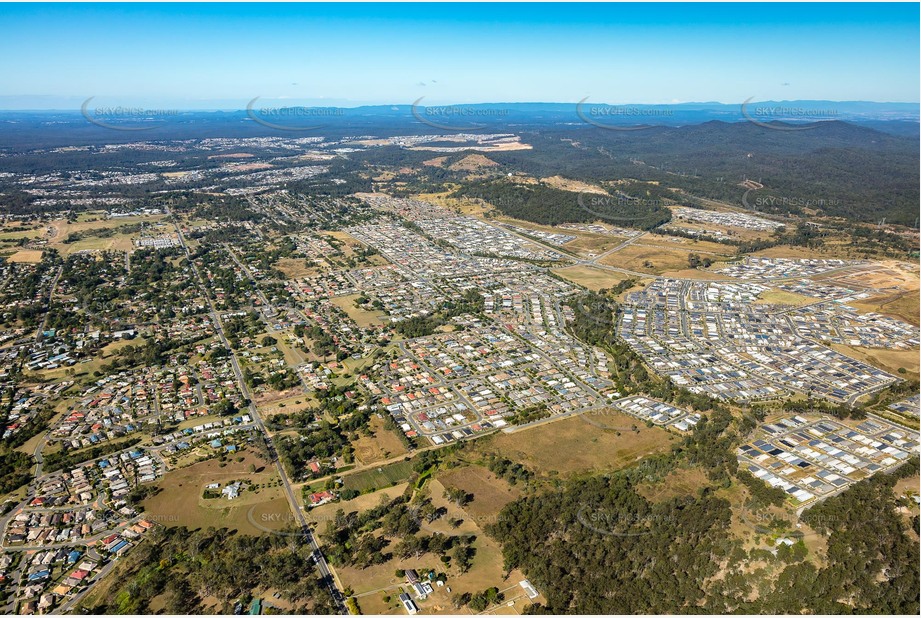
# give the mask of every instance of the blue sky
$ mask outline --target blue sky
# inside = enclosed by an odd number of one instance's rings
[[[254,97],[288,103],[344,105],[410,103],[425,95],[425,104],[544,101],[575,102],[589,95],[592,102],[645,103],[810,99],[918,102],[919,94],[919,6],[915,4],[644,4],[502,4],[337,4],[161,4],[0,5],[0,109],[75,108],[90,95],[100,104],[194,108],[242,108]]]

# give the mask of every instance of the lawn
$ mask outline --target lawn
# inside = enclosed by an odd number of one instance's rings
[[[818,299],[808,297],[800,294],[779,290],[771,290],[761,293],[754,304],[780,304],[796,306],[801,306],[815,303]]]
[[[10,242],[17,241],[23,238],[33,239],[34,238],[41,238],[45,233],[48,227],[44,226],[39,226],[33,229],[29,229],[17,231],[7,231],[10,229],[21,226],[18,224],[15,225],[5,226],[0,226],[0,241],[8,241]]]
[[[392,500],[403,493],[407,489],[408,483],[401,483],[393,486],[359,496],[351,500],[330,503],[308,509],[306,514],[308,521],[317,524],[317,530],[322,533],[326,522],[335,519],[336,512],[341,509],[346,513],[355,512],[360,513],[379,505],[382,499]]]
[[[277,340],[275,347],[282,352],[285,362],[290,366],[295,366],[303,363],[307,360],[305,354],[300,350],[293,347],[293,342],[289,342],[287,338],[287,334],[293,334],[293,328],[289,331],[282,331],[274,335]]]
[[[70,397],[60,399],[54,404],[55,414],[48,422],[48,427],[55,427],[62,417],[71,411],[74,402]],[[19,446],[16,450],[32,455],[36,447],[46,436],[46,432],[40,432]],[[43,452],[50,452],[49,448]]]
[[[216,458],[168,472],[155,484],[162,491],[143,501],[143,507],[152,520],[167,526],[185,526],[191,528],[226,527],[250,534],[260,534],[268,530],[285,528],[291,524],[293,518],[274,469],[266,461],[252,453],[244,451],[229,458],[225,466]],[[231,500],[225,498],[205,499],[201,496],[206,485],[215,482],[223,484],[240,479],[250,480],[255,486],[269,484],[274,486],[243,490],[238,498]],[[251,466],[255,466],[256,473],[251,472]],[[242,456],[243,462],[235,461]]]
[[[351,319],[359,326],[365,328],[382,324],[384,316],[383,312],[377,311],[369,311],[355,306],[354,301],[361,295],[357,294],[342,296],[332,298],[331,302],[346,312]]]
[[[353,489],[362,493],[374,491],[404,482],[414,473],[412,461],[402,461],[392,464],[347,475],[343,477],[343,489]]]
[[[49,237],[49,246],[56,248],[62,255],[68,255],[80,251],[99,251],[109,249],[124,251],[131,251],[133,247],[132,238],[136,235],[120,233],[119,228],[143,222],[152,225],[162,220],[165,216],[161,215],[123,217],[107,219],[104,213],[95,212],[93,213],[82,213],[76,222],[70,223],[64,219],[52,221],[49,226],[53,232]],[[64,240],[72,233],[101,229],[110,228],[114,230],[113,236],[105,238],[89,236],[73,243],[65,244]]]

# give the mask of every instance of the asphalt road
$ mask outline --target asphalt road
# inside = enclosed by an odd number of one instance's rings
[[[61,276],[63,271],[63,266],[59,267],[49,288],[47,306],[48,308],[42,321],[41,325],[36,333],[35,340],[37,342],[41,342],[42,334],[46,329],[47,323],[50,312],[51,304],[53,300],[54,291]]]

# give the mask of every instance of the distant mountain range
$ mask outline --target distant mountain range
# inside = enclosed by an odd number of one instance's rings
[[[269,107],[273,109],[311,109],[336,110],[338,117],[370,115],[392,117],[411,115],[414,110],[438,109],[440,114],[468,115],[484,122],[507,119],[507,115],[571,115],[580,110],[589,117],[594,109],[599,116],[607,109],[606,121],[649,121],[653,124],[675,124],[677,119],[695,118],[698,122],[713,119],[726,121],[767,118],[795,121],[812,121],[829,119],[846,120],[921,120],[921,103],[819,100],[749,101],[732,104],[714,102],[656,103],[614,103],[595,101],[588,97],[577,103],[537,102],[493,102],[470,104],[447,104],[428,101],[423,97],[413,104],[342,106],[315,104],[293,104],[267,98],[255,100],[249,109],[256,112]],[[28,97],[8,97],[0,97],[0,105],[9,109],[0,110],[0,116],[24,112],[50,114],[73,112],[78,113],[83,101],[62,105],[56,109],[30,109],[29,104],[35,105],[35,99]],[[223,106],[212,109],[184,109],[180,106],[171,106],[181,114],[197,114],[247,112],[247,105],[239,106]],[[92,106],[153,107],[145,101],[125,103],[130,100],[122,97],[108,101],[101,97],[93,97]],[[669,110],[673,114],[653,114]]]
[[[751,101],[735,104],[727,104],[716,102],[666,103],[659,104],[609,103],[588,98],[578,103],[557,103],[549,102],[515,103],[506,102],[467,104],[433,104],[421,99],[417,105],[381,105],[346,108],[334,107],[327,108],[341,110],[346,114],[370,114],[393,115],[411,113],[413,108],[451,108],[462,111],[506,111],[510,113],[533,114],[549,113],[556,114],[572,114],[580,109],[587,115],[595,108],[608,108],[625,110],[621,118],[631,120],[630,110],[634,110],[632,120],[657,119],[662,120],[652,124],[671,124],[669,114],[645,115],[641,112],[672,111],[683,116],[695,115],[699,118],[726,120],[744,120],[747,116],[771,116],[776,119],[807,120],[839,119],[921,120],[921,104],[913,103],[852,101],[807,100],[781,101]],[[487,120],[490,114],[481,114]],[[615,113],[611,118],[618,118]]]
[[[806,100],[786,101],[754,101],[733,105],[714,102],[697,103],[612,105],[585,100],[579,103],[491,103],[431,106],[423,97],[413,105],[376,105],[353,107],[303,107],[266,99],[253,99],[245,109],[207,111],[128,106],[98,98],[89,99],[69,110],[0,111],[0,132],[6,145],[21,145],[33,140],[36,145],[94,142],[97,138],[118,141],[141,138],[163,139],[265,135],[387,135],[475,132],[519,132],[559,128],[598,127],[602,129],[621,129],[631,127],[689,127],[715,121],[780,129],[838,121],[874,129],[893,135],[918,138],[921,125],[921,106],[916,103]],[[11,101],[0,98],[0,105]],[[623,130],[604,131],[617,134]]]

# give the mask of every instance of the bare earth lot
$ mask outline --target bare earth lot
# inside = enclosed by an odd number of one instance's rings
[[[577,284],[594,291],[604,288],[609,288],[629,278],[629,276],[621,273],[580,265],[554,270],[553,272],[558,275]]]
[[[273,266],[290,279],[297,279],[317,274],[319,270],[313,267],[307,265],[307,260],[303,259],[289,258],[280,258]]]
[[[902,292],[870,298],[865,300],[851,303],[855,308],[865,311],[876,312],[905,321],[916,326],[919,326],[919,307],[921,307],[921,300],[918,289],[913,291]]]
[[[438,482],[445,488],[453,487],[459,488],[474,497],[463,509],[481,526],[495,521],[499,513],[504,506],[521,496],[521,489],[496,476],[481,466],[473,465],[451,470],[438,476]]]
[[[666,272],[687,269],[689,265],[689,256],[693,253],[700,253],[704,249],[699,249],[691,245],[672,245],[629,245],[607,256],[601,260],[601,264],[652,274],[661,274]],[[715,261],[720,260],[719,256],[706,255]]]
[[[919,349],[899,350],[860,347],[837,344],[831,344],[833,349],[851,357],[871,364],[902,378],[911,378],[918,379],[919,371]],[[899,368],[905,368],[907,375],[898,372]]]
[[[19,250],[11,255],[8,259],[9,262],[18,263],[39,263],[42,257],[43,251],[39,250]]]
[[[665,430],[657,427],[648,428],[635,418],[614,411],[585,419],[578,415],[511,433],[500,433],[477,441],[474,450],[478,452],[491,453],[516,461],[541,474],[559,475],[565,477],[580,473],[609,471],[621,468],[649,454],[668,450],[676,437]],[[619,431],[590,424],[589,419],[603,426],[625,428]],[[634,425],[638,426],[636,433],[629,429]]]

